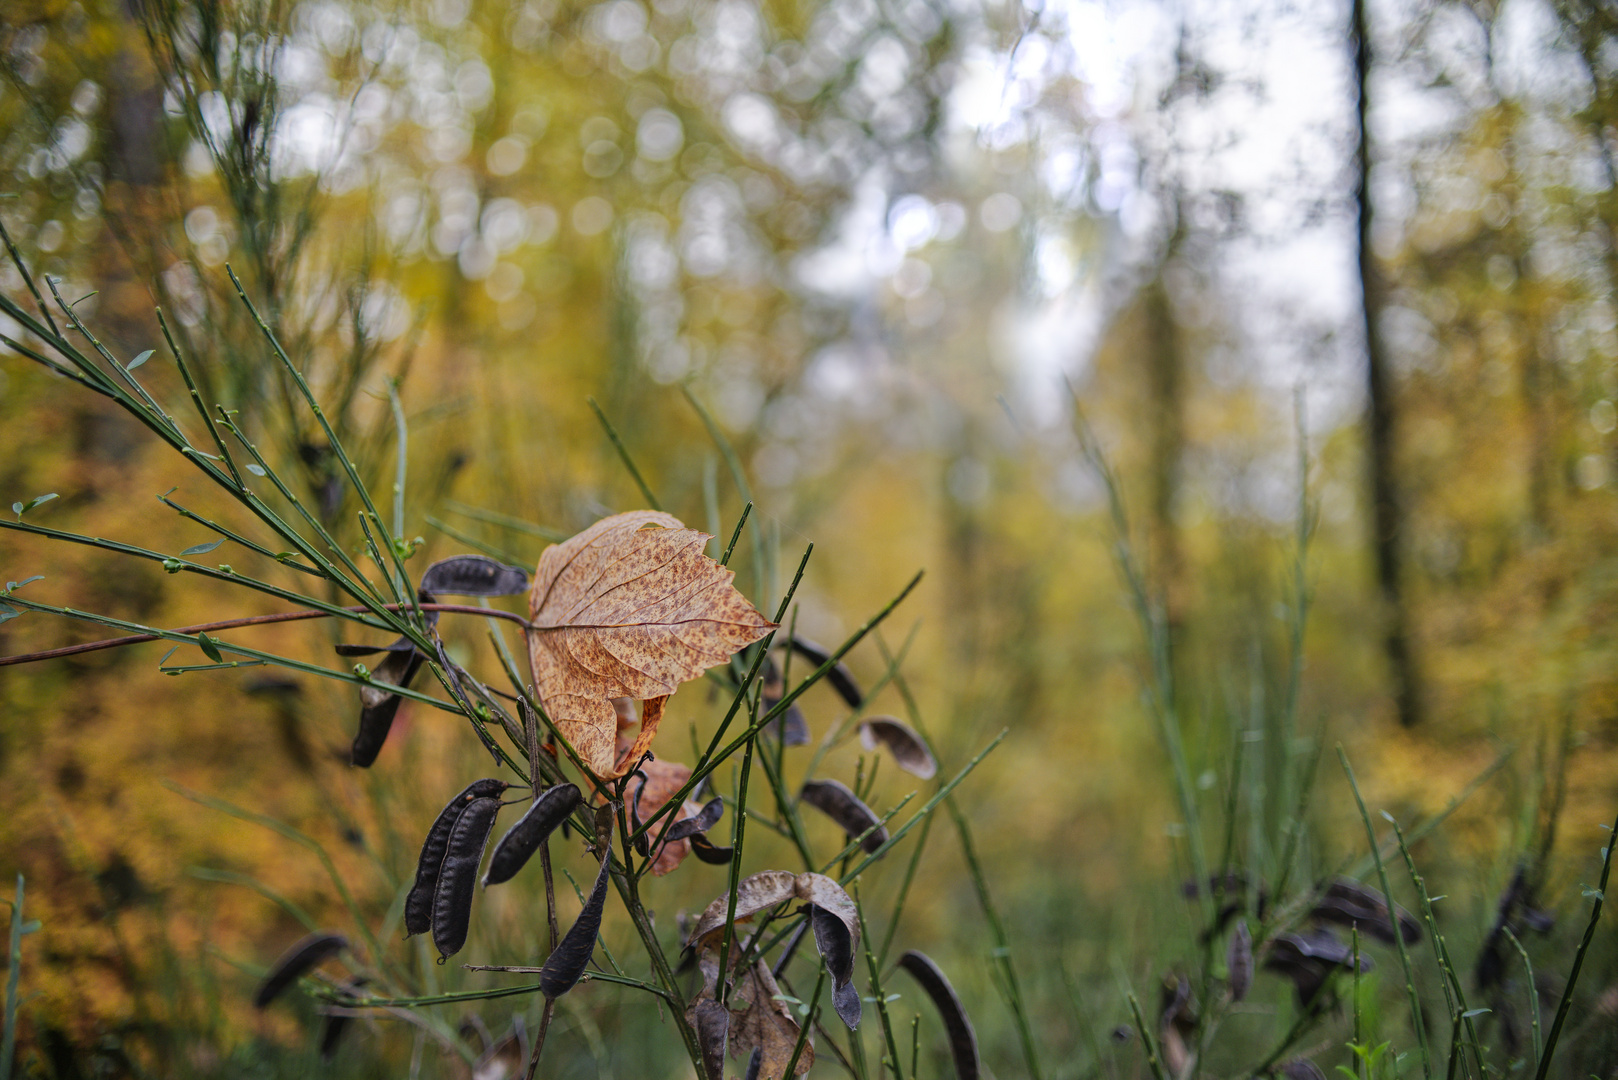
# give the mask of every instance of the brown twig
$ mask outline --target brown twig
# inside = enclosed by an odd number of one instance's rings
[[[555,999],[547,996],[539,1026],[537,1030],[526,1076],[526,1080],[534,1080],[538,1064],[555,1007]]]
[[[10,666],[157,640],[157,634],[139,634],[90,642],[32,653],[0,657],[0,666]],[[302,610],[253,616],[176,628],[173,633],[191,634],[265,624],[297,621],[328,617],[331,613],[318,610]],[[520,624],[526,629],[532,628],[528,621],[517,614],[496,609],[466,605],[423,603],[418,605],[388,604],[382,606],[393,611],[415,606],[425,611],[481,615],[506,619]],[[370,609],[360,606],[353,606],[343,609],[359,615]]]

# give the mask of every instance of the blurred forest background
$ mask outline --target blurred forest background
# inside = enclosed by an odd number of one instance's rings
[[[1458,950],[1472,956],[1516,867],[1548,846],[1542,901],[1563,916],[1541,950],[1565,971],[1618,792],[1618,16],[1606,0],[398,0],[4,0],[0,13],[0,213],[20,249],[121,357],[156,347],[149,382],[181,400],[152,312],[160,304],[213,399],[232,407],[338,533],[357,544],[352,492],[234,296],[227,261],[281,333],[380,492],[394,469],[393,380],[409,424],[407,527],[432,557],[476,549],[530,567],[547,542],[644,502],[590,409],[598,401],[667,510],[725,536],[750,497],[758,540],[738,547],[739,585],[769,611],[812,540],[796,623],[810,638],[838,642],[924,568],[927,577],[883,631],[898,650],[947,774],[1005,727],[1010,734],[961,790],[1053,1076],[1143,1067],[1106,1034],[1129,1019],[1120,985],[1152,986],[1189,942],[1181,811],[1142,689],[1151,661],[1114,556],[1120,540],[1082,434],[1089,429],[1121,478],[1133,551],[1160,606],[1195,783],[1214,807],[1239,790],[1247,854],[1280,846],[1294,774],[1320,759],[1305,858],[1316,876],[1365,845],[1331,746],[1345,743],[1371,803],[1411,822],[1440,810],[1507,750],[1506,762],[1417,852]],[[325,843],[366,905],[386,910],[436,805],[488,765],[470,739],[411,705],[374,770],[345,764],[357,706],[348,687],[254,670],[164,678],[156,643],[0,671],[0,872],[24,874],[39,931],[23,944],[21,1043],[41,1075],[298,1075],[308,1037],[295,1015],[246,1009],[255,974],[299,928],[263,885],[326,926],[342,917],[318,859],[283,836],[185,798],[198,791],[289,823]],[[210,537],[151,498],[188,479],[111,405],[0,349],[0,497],[60,493],[28,520],[175,551]],[[57,603],[167,626],[276,609],[151,565],[3,531],[0,572]],[[1024,1069],[980,908],[953,837],[937,829],[900,942],[946,958],[999,1076]],[[601,987],[567,999],[552,1075],[661,1075],[618,1036],[621,1013]],[[1575,1020],[1591,1044],[1618,1026],[1618,948],[1604,924]],[[0,655],[100,637],[92,627],[32,614],[0,624]],[[692,864],[652,902],[669,919],[722,890],[722,873]],[[252,638],[331,666],[332,629],[294,623]],[[708,720],[695,685],[672,702],[668,740]],[[410,1038],[370,1034],[362,1047],[402,1075]],[[708,409],[746,474],[739,484],[691,400]],[[844,715],[818,693],[805,703],[816,738]],[[874,641],[850,658],[869,686],[887,667]],[[447,628],[467,657],[488,649],[478,630]],[[1313,604],[1298,655],[1299,580]],[[533,919],[514,902],[497,909],[509,930]],[[1299,515],[1315,528],[1298,578]],[[891,684],[870,708],[905,715]]]

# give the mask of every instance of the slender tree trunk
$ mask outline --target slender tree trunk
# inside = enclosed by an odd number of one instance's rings
[[[1367,27],[1366,0],[1352,0],[1351,18],[1356,90],[1357,143],[1356,156],[1357,259],[1362,292],[1362,312],[1366,354],[1367,396],[1367,457],[1369,493],[1372,515],[1372,545],[1382,620],[1383,642],[1399,721],[1410,728],[1421,720],[1421,699],[1419,679],[1410,639],[1408,607],[1402,580],[1402,524],[1396,480],[1395,443],[1396,411],[1391,367],[1385,342],[1378,327],[1385,291],[1372,246],[1373,208],[1369,184],[1371,160],[1367,119],[1369,106],[1368,79],[1373,61]]]

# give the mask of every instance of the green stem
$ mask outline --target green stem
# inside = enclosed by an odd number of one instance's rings
[[[1524,963],[1530,1008],[1533,1050],[1534,1054],[1533,1063],[1536,1067],[1542,1056],[1541,1025],[1539,997],[1533,973],[1532,963],[1525,948],[1508,926],[1502,926],[1502,931],[1518,953]]]
[[[1411,962],[1401,934],[1395,924],[1393,933],[1405,980],[1405,987],[1409,1001],[1411,1020],[1423,1066],[1423,1076],[1432,1077],[1431,1062],[1421,1012],[1421,1003],[1415,984]],[[1376,836],[1353,772],[1342,746],[1338,744],[1336,748],[1338,756],[1354,795],[1373,855],[1391,922],[1396,910],[1389,882]]]
[[[594,397],[588,397],[587,402],[594,412],[622,462],[635,482],[650,508],[661,513],[663,508],[644,479],[615,428],[608,419]]]
[[[1585,957],[1595,933],[1602,909],[1612,863],[1614,843],[1618,841],[1618,821],[1615,821],[1608,843],[1604,851],[1600,883],[1594,894],[1594,901],[1591,915],[1575,957],[1557,1012],[1547,1037],[1535,1080],[1545,1080],[1555,1050],[1571,1004],[1573,995]]]

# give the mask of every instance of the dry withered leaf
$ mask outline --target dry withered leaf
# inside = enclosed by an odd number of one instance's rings
[[[852,981],[854,962],[859,943],[858,913],[854,903],[834,880],[816,873],[793,874],[785,871],[762,871],[738,883],[735,921],[738,925],[793,898],[808,904],[809,917],[819,950],[833,978],[833,999],[837,1012],[850,1028],[858,1026],[862,1011],[858,992]],[[700,955],[718,945],[724,930],[729,898],[728,892],[713,900],[699,919],[687,945]],[[699,840],[700,833],[690,839]]]
[[[404,920],[407,936],[424,933],[431,928],[433,899],[451,832],[460,815],[477,798],[497,798],[510,786],[504,781],[492,777],[475,781],[449,801],[435,820],[424,841],[419,857],[415,881],[405,903]]]
[[[860,846],[868,853],[873,853],[890,838],[886,827],[881,825],[878,816],[845,785],[834,779],[805,781],[800,794],[802,800],[825,813],[841,826],[851,839],[864,835]]]
[[[759,1055],[759,1077],[783,1080],[801,1030],[780,998],[780,990],[767,964],[760,960],[739,982],[731,996],[732,1012],[729,1029],[731,1055],[738,1056],[751,1052]],[[808,1072],[814,1061],[813,1047],[807,1041],[792,1075],[797,1076]],[[746,1006],[738,1010],[733,1007],[739,1001]]]
[[[521,568],[507,565],[482,555],[461,555],[440,560],[430,565],[423,573],[419,588],[421,592],[476,597],[493,597],[519,594],[528,588],[528,573]]]
[[[940,1013],[950,1040],[951,1050],[958,1080],[977,1080],[982,1073],[975,1032],[957,994],[941,970],[929,957],[918,951],[910,950],[898,959],[898,966],[916,978]]]
[[[1251,986],[1253,974],[1253,962],[1252,939],[1246,920],[1237,921],[1227,952],[1227,966],[1229,974],[1229,990],[1232,1001],[1239,1002],[1243,1000]]]
[[[903,770],[924,780],[933,778],[937,771],[936,759],[920,735],[907,724],[891,716],[869,717],[860,724],[859,731],[862,746],[868,751],[875,750],[878,744],[886,746],[893,755],[895,763]]]
[[[443,958],[453,955],[465,944],[475,890],[477,871],[501,805],[497,797],[480,797],[472,800],[456,819],[450,832],[433,897],[431,930],[434,944]]]
[[[526,812],[502,837],[497,844],[484,879],[485,886],[508,882],[527,862],[549,836],[580,804],[582,796],[577,786],[569,783],[552,786],[535,798]]]
[[[624,697],[649,701],[640,737],[648,746],[657,729],[649,702],[670,695],[682,684],[775,629],[733,586],[734,573],[701,553],[708,536],[661,512],[637,511],[606,518],[572,538],[546,550],[539,561],[530,595],[531,628],[527,635],[537,691],[551,720],[598,777],[623,776],[639,756],[633,749],[624,763],[615,759],[618,718],[610,699]]]
[[[691,770],[683,764],[653,760],[641,765],[640,772],[643,779],[637,780],[631,790],[633,798],[631,804],[635,827],[658,812],[690,779]],[[683,836],[675,836],[672,825],[668,837],[653,860],[650,872],[655,876],[663,876],[674,870],[691,850],[690,842]],[[675,814],[675,823],[686,821],[698,811],[698,805],[688,800]],[[660,823],[649,831],[648,845],[663,828]]]
[[[602,861],[595,884],[578,918],[546,961],[541,974],[541,991],[551,999],[562,996],[576,985],[588,965],[600,930],[610,873],[611,851],[610,829],[597,832],[601,838]]]
[[[348,940],[339,933],[315,933],[302,938],[286,950],[271,967],[255,995],[254,1006],[262,1010],[299,977],[320,963],[348,946]]]

